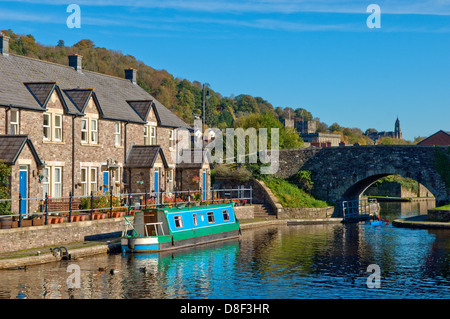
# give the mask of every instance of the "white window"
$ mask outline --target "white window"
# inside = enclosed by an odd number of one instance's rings
[[[43,116],[44,116],[43,123],[43,138],[48,141],[51,140],[51,115],[48,113],[44,113]]]
[[[149,134],[148,136],[149,128],[146,124],[144,127],[144,145],[148,145],[149,143],[149,138],[148,140]]]
[[[86,143],[88,143],[88,120],[86,119],[82,119],[81,124],[81,142]]]
[[[195,212],[193,215],[193,222],[196,227],[198,224],[197,214]]]
[[[91,134],[91,140],[90,140],[92,144],[98,144],[98,130],[97,123],[98,125],[97,119],[91,119],[91,128],[90,126]]]
[[[169,131],[169,147],[173,147],[175,144],[175,137],[174,130],[172,129],[170,130]]]
[[[43,170],[42,175],[43,175],[42,179],[43,189],[43,197],[45,200],[45,195],[50,196],[50,171],[49,167],[45,167]]]
[[[95,192],[97,189],[97,168],[90,167],[90,190],[91,192]]]
[[[121,144],[121,124],[120,122],[116,122],[115,125],[115,133],[114,131],[115,139],[115,144],[116,146],[120,146]]]
[[[120,194],[120,167],[116,168],[118,169],[112,171],[113,175],[113,180],[115,185],[114,186],[114,193],[116,194]]]
[[[156,127],[154,126],[149,126],[149,145],[156,145]]]
[[[144,128],[144,145],[156,145],[156,128],[155,126],[145,125]]]
[[[19,111],[17,110],[11,110],[11,119],[10,123],[11,129],[10,127],[11,133],[12,135],[16,135],[19,134]]]
[[[86,168],[81,168],[81,192],[82,196],[87,196],[88,194],[88,183],[87,185],[88,177],[88,169]]]
[[[174,216],[175,227],[177,228],[181,228],[183,227],[182,216],[180,215],[176,215],[178,216]]]
[[[52,197],[61,197],[62,189],[61,180],[62,182],[62,168],[60,167],[55,167],[54,170],[54,176],[53,180],[54,184],[53,183],[54,192],[54,196]]]
[[[173,169],[169,169],[168,171],[167,169],[167,180],[168,178],[167,190],[168,192],[172,192],[173,190]]]
[[[62,115],[58,114],[55,114],[55,123],[54,140],[57,141],[62,141]]]

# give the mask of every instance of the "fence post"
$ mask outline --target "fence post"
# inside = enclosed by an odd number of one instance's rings
[[[253,196],[252,191],[252,187],[250,184],[250,206],[252,206],[252,200]]]
[[[130,186],[128,193],[128,200],[127,207],[128,215],[130,215],[131,197],[131,188]]]
[[[113,194],[111,189],[110,196],[110,207],[111,205],[110,210],[110,218],[112,218],[113,206]]]
[[[91,191],[90,204],[91,208],[90,213],[90,219],[93,220],[93,191]]]
[[[174,192],[174,207],[177,207],[177,189],[175,189]]]
[[[69,192],[69,216],[68,220],[69,224],[71,222],[72,210],[72,192]]]
[[[22,217],[23,219],[21,211],[23,210],[21,210],[22,206],[22,197],[20,193],[19,194],[19,216],[18,227],[21,227],[22,221]]]
[[[145,188],[144,203],[144,209],[148,208],[147,207],[147,188]]]
[[[188,207],[190,207],[190,189],[188,189]]]
[[[45,197],[45,225],[48,225],[48,195],[46,192]]]

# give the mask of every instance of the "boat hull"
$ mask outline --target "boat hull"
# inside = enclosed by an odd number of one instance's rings
[[[158,237],[122,238],[121,242],[122,248],[122,252],[127,253],[127,252],[134,253],[153,253],[194,246],[204,244],[227,240],[239,237],[239,229],[202,236],[167,242],[158,242]]]

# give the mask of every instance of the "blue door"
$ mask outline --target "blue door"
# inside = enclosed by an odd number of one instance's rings
[[[156,203],[158,206],[159,202],[159,168],[155,168],[154,175],[154,187],[156,194]]]
[[[203,196],[203,200],[204,200],[208,199],[206,197],[206,170],[203,170],[202,177],[202,184]]]
[[[108,192],[109,188],[109,171],[104,171],[103,174],[103,189],[104,193]]]
[[[28,181],[27,174],[28,170],[27,166],[21,166],[20,169],[20,173],[19,175],[20,177],[19,192],[22,198],[21,203],[20,213],[24,216],[26,216],[27,212],[27,200],[25,200],[28,196],[28,187],[27,189]]]

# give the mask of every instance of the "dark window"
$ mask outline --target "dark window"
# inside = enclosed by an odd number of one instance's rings
[[[181,228],[183,227],[182,216],[180,215],[176,216],[174,216],[175,226],[177,228]]]
[[[223,217],[224,221],[229,221],[230,219],[229,215],[228,210],[223,210]]]
[[[208,222],[210,223],[214,223],[215,221],[214,217],[214,213],[212,212],[208,212],[207,214]]]

